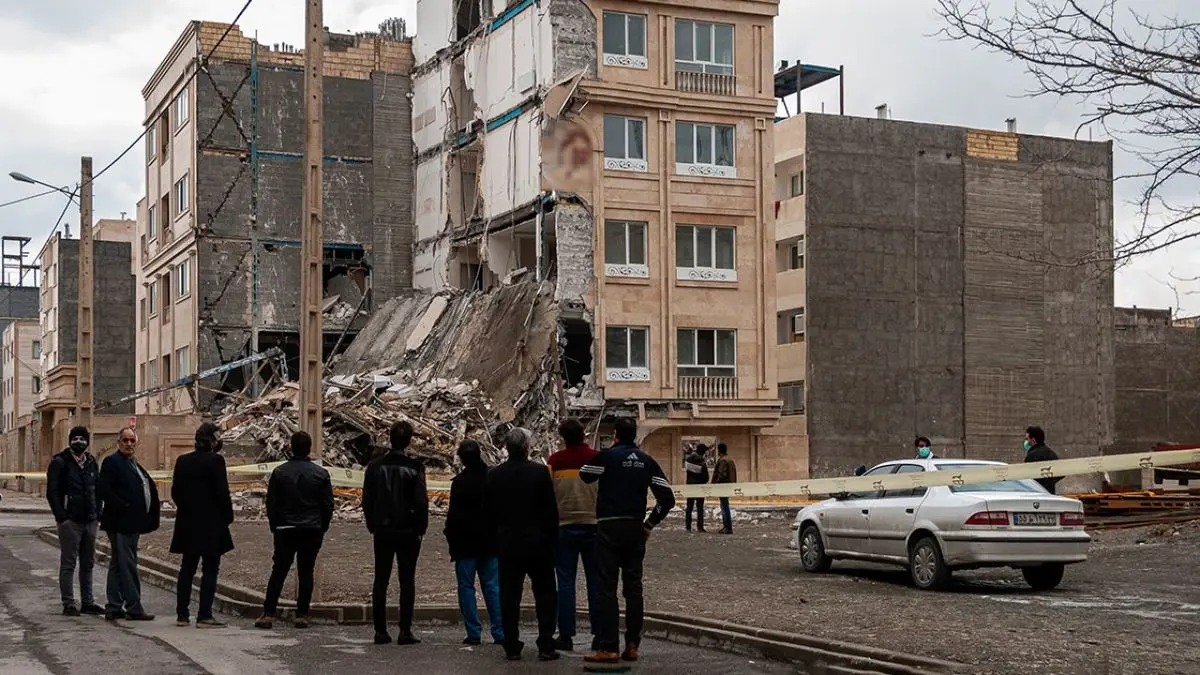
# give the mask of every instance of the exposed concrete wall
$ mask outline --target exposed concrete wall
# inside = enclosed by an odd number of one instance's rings
[[[412,288],[414,228],[414,164],[413,160],[411,79],[407,76],[377,72],[373,74],[373,186],[374,224],[371,241],[373,268],[371,280],[375,307],[404,289]]]
[[[1098,453],[1112,433],[1111,270],[1066,269],[1023,262],[1020,257],[1070,256],[1107,248],[1111,241],[1111,148],[1106,144],[1011,136],[1001,142],[1007,158],[975,156],[986,143],[969,152],[967,129],[837,116],[807,115],[806,161],[808,426],[812,474],[827,475],[906,454],[916,434],[930,436],[942,455],[1018,460],[1024,426],[1042,425],[1062,456]]]
[[[1130,452],[1143,451],[1158,443],[1179,444],[1200,444],[1200,329],[1169,325],[1170,311],[1119,309],[1115,335],[1116,407],[1113,452]]]

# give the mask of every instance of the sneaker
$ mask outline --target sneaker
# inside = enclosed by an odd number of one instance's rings
[[[178,617],[176,621],[176,625],[180,627],[185,627],[190,626],[190,619],[186,617]],[[199,624],[199,620],[197,623]]]
[[[293,624],[294,628],[301,629],[308,629],[311,625],[311,619],[307,616],[298,616],[294,618]]]
[[[129,614],[125,617],[131,621],[153,621],[156,617],[155,615],[143,612],[143,613],[133,614]]]
[[[617,664],[620,660],[620,656],[617,652],[601,651],[596,651],[595,653],[585,656],[584,661],[588,663],[607,664]]]
[[[218,628],[225,627],[227,624],[223,622],[219,621],[214,618],[209,618],[205,619],[198,619],[196,622],[196,628]]]
[[[556,650],[560,651],[573,652],[573,638],[569,637],[560,637],[555,640],[554,645]]]
[[[560,654],[554,649],[547,651],[543,651],[539,650],[537,660],[542,662],[559,660]]]
[[[374,637],[374,644],[379,645],[385,644],[389,644],[393,641],[389,633],[376,631]]]
[[[478,646],[482,644],[481,638],[467,637],[462,642],[463,645],[472,646]]]
[[[631,643],[626,645],[625,651],[621,654],[621,659],[628,662],[635,662],[639,659],[638,644],[634,643]]]
[[[76,617],[81,615],[80,609],[75,606],[76,605],[70,604],[72,605],[64,605],[62,613],[65,616]]]
[[[254,627],[261,629],[269,629],[273,628],[273,622],[274,618],[272,616],[263,614],[254,623]]]
[[[103,615],[105,612],[104,608],[93,602],[94,603],[86,603],[81,606],[80,611],[82,614],[89,615]]]
[[[413,645],[418,644],[422,641],[416,637],[410,630],[401,630],[396,639],[396,644],[404,646],[405,645]]]

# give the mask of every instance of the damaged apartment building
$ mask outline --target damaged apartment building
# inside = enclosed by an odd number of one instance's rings
[[[413,134],[416,152],[413,279],[415,288],[483,290],[533,282],[553,288],[560,373],[569,409],[596,422],[636,415],[647,447],[679,481],[685,444],[699,440],[726,442],[751,479],[772,478],[758,468],[786,447],[760,445],[760,432],[780,418],[772,342],[775,327],[774,274],[765,272],[774,258],[772,130],[775,107],[771,53],[778,0],[696,4],[670,0],[418,0],[413,75]],[[524,335],[492,335],[497,349],[522,342]]]
[[[285,353],[292,377],[298,372],[304,132],[303,51],[284,45],[264,46],[227,23],[190,22],[144,88],[146,192],[138,207],[136,254],[138,274],[137,386],[141,391],[278,346]],[[383,34],[329,34],[324,61],[324,212],[325,350],[347,343],[377,305],[412,284],[412,154],[410,93],[411,43],[404,35],[402,21],[385,22]],[[197,397],[194,390],[172,389],[139,400],[139,414],[187,411],[207,402],[215,392]],[[251,372],[238,369],[206,384],[222,392],[253,386]]]

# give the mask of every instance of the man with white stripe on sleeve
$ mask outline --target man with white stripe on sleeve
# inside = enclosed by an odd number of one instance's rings
[[[644,606],[642,581],[646,542],[652,530],[675,505],[675,497],[659,464],[637,446],[637,424],[633,419],[620,419],[615,423],[616,444],[601,452],[579,470],[581,479],[588,483],[598,482],[596,550],[599,610],[597,614],[597,652],[584,658],[589,663],[616,663],[620,660],[636,661],[643,625]],[[617,597],[618,572],[622,580],[626,607],[625,651],[619,653],[619,609]],[[646,516],[648,490],[653,493],[656,503],[652,511]]]

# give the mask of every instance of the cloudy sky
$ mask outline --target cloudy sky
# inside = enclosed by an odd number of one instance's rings
[[[140,89],[190,19],[229,21],[238,12],[244,0],[5,0],[0,5],[0,103],[0,204],[40,191],[6,178],[14,170],[54,184],[67,185],[78,181],[78,156],[92,154],[97,171],[113,159],[137,136],[143,111]],[[872,116],[875,105],[889,103],[894,118],[1000,129],[1006,117],[1017,117],[1022,132],[1071,136],[1086,108],[1074,101],[1024,98],[1029,82],[1021,67],[993,54],[929,37],[941,27],[930,0],[839,0],[783,0],[777,27],[776,58],[847,67],[847,113]],[[1194,276],[1200,268],[1199,240],[1131,264],[1118,273],[1116,296],[1118,304],[1181,309],[1185,314],[1200,314],[1200,285],[1174,283],[1170,276]],[[302,44],[303,4],[302,0],[255,0],[240,23],[245,33],[257,32],[261,42]],[[95,182],[96,217],[115,217],[133,211],[142,191],[139,147]],[[417,31],[413,0],[331,0],[326,3],[326,24],[338,31],[371,30],[386,17],[403,16]],[[31,236],[39,249],[66,202],[56,194],[0,208],[0,233]],[[1129,227],[1136,215],[1126,202],[1136,196],[1136,185],[1117,184],[1117,228]],[[837,89],[833,83],[806,93],[807,110],[835,110]],[[1130,0],[1157,12],[1182,8],[1185,0]],[[79,215],[74,208],[66,213],[75,230]]]

